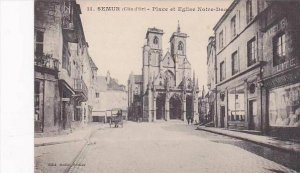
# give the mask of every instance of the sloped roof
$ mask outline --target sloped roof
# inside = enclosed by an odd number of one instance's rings
[[[90,56],[88,56],[88,59],[90,64],[92,68],[96,68],[98,71],[98,67],[96,66],[94,62]]]
[[[173,59],[169,51],[165,54],[163,61],[162,59],[162,65],[165,67],[175,67],[175,64]]]

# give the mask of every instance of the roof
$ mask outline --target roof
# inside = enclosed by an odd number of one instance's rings
[[[179,32],[174,32],[170,38],[170,42],[175,36],[177,37],[181,37],[186,38],[189,36],[187,34]]]
[[[95,64],[91,57],[89,55],[88,57],[89,62],[91,66],[91,67],[97,69],[98,71],[98,68]]]
[[[134,77],[134,82],[137,83],[142,83],[142,75],[136,75],[132,76]]]
[[[152,28],[148,28],[146,35],[146,38],[148,38],[148,34],[151,33],[164,34],[163,30],[162,29],[158,29],[154,27]]]
[[[218,28],[223,22],[226,18],[231,12],[239,2],[241,0],[234,0],[226,11],[222,16],[215,26],[213,28],[214,32],[217,28],[218,30]]]

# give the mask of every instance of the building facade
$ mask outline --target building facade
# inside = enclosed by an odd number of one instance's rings
[[[142,117],[142,88],[143,86],[142,75],[135,75],[132,73],[131,73],[128,80],[128,119],[134,121],[139,121]]]
[[[106,76],[97,76],[97,80],[95,88],[95,92],[94,107],[92,115],[92,121],[95,122],[107,122],[107,117],[110,117],[111,114],[114,109],[121,109],[122,113],[125,118],[127,117],[127,107],[128,95],[126,89],[127,88],[123,85],[118,83],[118,81],[110,76],[110,71],[109,73],[108,71]]]
[[[208,106],[208,110],[207,115],[209,120],[210,120],[215,124],[213,125],[217,124],[216,107],[216,100],[215,102],[216,96],[216,81],[217,75],[216,56],[216,41],[214,36],[211,36],[208,41],[207,52],[207,70],[208,74],[207,83],[208,92],[206,95]]]
[[[138,83],[142,85],[141,90],[142,120],[152,122],[152,121],[161,120],[180,119],[186,121],[190,116],[195,122],[199,122],[198,103],[198,94],[199,92],[198,83],[195,78],[195,75],[192,76],[191,71],[191,65],[188,60],[186,54],[186,39],[188,36],[180,31],[180,27],[178,24],[177,32],[173,33],[170,39],[170,50],[163,54],[162,43],[163,30],[155,28],[148,28],[146,35],[146,44],[143,48],[142,82]]]
[[[214,27],[216,42],[216,100],[217,126],[245,130],[253,130],[274,135],[286,134],[286,132],[295,137],[299,136],[299,120],[300,116],[299,93],[300,92],[299,85],[299,36],[300,36],[298,15],[299,17],[299,2],[269,1],[239,0],[235,0]]]
[[[300,23],[299,19],[300,11],[300,3],[295,1],[284,2],[283,0],[278,2],[270,2],[263,4],[260,20],[260,29],[263,33],[263,58],[265,62],[263,69],[261,85],[262,89],[262,94],[264,95],[262,105],[264,109],[263,112],[266,124],[265,129],[268,134],[287,138],[300,138],[300,58],[300,29]]]
[[[48,133],[75,128],[88,121],[87,112],[85,107],[89,107],[90,103],[88,101],[89,96],[88,89],[94,84],[88,80],[97,72],[97,68],[92,61],[88,54],[88,45],[85,39],[80,17],[81,12],[79,4],[74,0],[55,0],[51,1],[41,0],[35,0],[35,12],[34,35],[35,44],[34,61],[35,80],[34,87],[35,92],[34,95],[35,107],[34,111],[35,129],[35,133]],[[88,87],[86,81],[89,81]]]

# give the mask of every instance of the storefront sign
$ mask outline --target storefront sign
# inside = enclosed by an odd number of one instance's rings
[[[282,71],[290,68],[291,67],[295,66],[296,64],[296,58],[291,58],[289,59],[285,62],[274,67],[273,69],[273,73]]]
[[[283,19],[271,28],[269,29],[267,33],[269,34],[267,35],[273,35],[273,33],[277,33],[279,31],[284,30],[287,26],[287,19],[285,18]]]
[[[62,101],[67,102],[71,101],[70,100],[70,98],[62,98]]]

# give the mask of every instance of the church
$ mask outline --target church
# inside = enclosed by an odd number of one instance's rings
[[[177,31],[173,33],[169,41],[170,45],[170,49],[163,55],[162,44],[163,30],[155,28],[148,28],[146,35],[146,43],[143,47],[143,58],[142,75],[135,75],[131,74],[128,81],[129,97],[129,116],[142,119],[144,121],[152,122],[158,120],[163,120],[168,121],[174,119],[186,121],[190,116],[195,123],[199,122],[198,103],[198,95],[199,91],[198,82],[195,78],[195,73],[191,74],[191,65],[187,58],[186,51],[186,44],[187,34],[180,31],[180,27],[178,23]],[[134,80],[138,78],[138,82]]]

